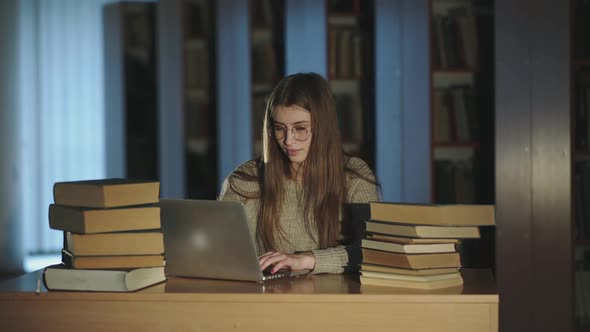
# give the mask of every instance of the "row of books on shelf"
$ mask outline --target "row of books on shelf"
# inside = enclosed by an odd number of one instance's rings
[[[210,119],[209,104],[205,101],[195,98],[187,98],[187,101],[185,105],[185,131],[187,138],[209,137],[211,135],[210,126],[211,128]]]
[[[462,14],[456,15],[452,13],[448,15],[435,15],[432,20],[432,62],[435,67],[444,68],[466,68],[474,70],[478,65],[478,40],[475,16],[468,14]]]
[[[274,6],[278,5],[279,1],[267,0],[254,0],[252,7],[252,21],[254,26],[260,28],[273,28],[273,18],[275,17],[273,5]]]
[[[329,29],[328,60],[328,73],[330,78],[342,78],[346,79],[351,78],[361,78],[363,71],[363,46],[364,40],[362,32],[358,31],[355,26],[346,26],[332,25]]]
[[[435,143],[470,143],[477,140],[476,134],[479,126],[477,116],[474,91],[472,86],[465,85],[447,87],[445,88],[436,88],[433,92],[433,113],[432,117],[433,129],[433,138]]]
[[[475,182],[473,160],[437,160],[434,162],[435,194],[437,198],[437,202],[443,204],[451,204],[455,203],[466,204],[472,204],[476,201],[475,194]]]
[[[185,2],[186,5],[185,10],[185,14],[187,17],[187,21],[191,23],[186,25],[186,30],[185,34],[188,39],[199,38],[203,38],[210,34],[211,18],[210,1],[206,0],[190,0]]]
[[[458,248],[462,239],[476,239],[480,237],[479,226],[490,226],[495,224],[495,214],[494,207],[490,205],[424,205],[381,203],[370,203],[370,215],[366,223],[366,235],[361,241],[362,257],[360,282],[364,285],[384,286],[423,289],[435,289],[451,287],[459,287],[464,283],[460,271],[462,266],[460,252]]]
[[[186,68],[185,81],[185,88],[190,91],[192,90],[201,91],[207,91],[209,82],[209,57],[208,53],[209,51],[207,42],[203,39],[191,39],[186,42],[185,47],[184,59]]]
[[[334,96],[335,106],[338,117],[339,126],[343,141],[348,142],[356,142],[362,140],[363,130],[363,122],[362,109],[359,91],[349,92],[341,92],[335,91]]]
[[[159,200],[159,182],[125,179],[96,180],[54,183],[54,203],[49,206],[49,228],[63,231],[64,237],[61,264],[44,268],[43,281],[48,290],[118,291],[131,291],[143,288],[165,280],[164,269],[164,241],[161,226]]]
[[[252,52],[252,77],[254,84],[262,84],[270,90],[278,79],[278,71],[277,56],[271,40],[254,42]]]
[[[153,8],[141,3],[126,3],[123,8],[125,18],[121,21],[124,25],[126,47],[130,49],[141,49],[148,50],[153,47],[153,27],[150,21],[155,18],[155,11],[152,10]]]

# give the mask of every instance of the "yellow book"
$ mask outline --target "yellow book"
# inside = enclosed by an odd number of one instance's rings
[[[426,289],[438,289],[459,286],[463,285],[463,278],[457,278],[438,280],[426,282],[420,281],[397,280],[393,279],[385,279],[361,276],[360,281],[362,285],[368,285],[381,286],[403,288]]]
[[[370,219],[385,222],[391,222],[400,224],[432,225],[443,226],[482,226],[495,225],[495,209],[493,205],[479,205],[457,204],[440,205],[432,204],[417,204],[384,202],[370,202]]]
[[[160,207],[156,205],[150,205],[105,209],[64,206],[51,204],[49,210],[49,218],[50,228],[83,234],[113,232],[137,230],[157,229],[161,229],[160,211]]]
[[[100,233],[94,234],[79,234],[68,232],[64,232],[64,249],[76,256],[97,256],[120,255],[139,255],[160,254],[164,253],[164,244],[163,233],[160,231],[145,231],[141,232]]]
[[[62,252],[62,261],[66,267],[78,269],[125,269],[145,267],[157,267],[164,266],[164,255],[130,255],[108,256],[79,256],[73,255],[64,249]]]
[[[363,263],[382,265],[401,268],[416,269],[461,267],[461,262],[459,253],[455,252],[451,253],[440,253],[418,254],[405,254],[382,251],[370,249],[362,248]]]
[[[166,278],[163,267],[140,268],[127,271],[123,270],[100,270],[78,269],[69,269],[62,265],[53,265],[44,269],[43,274],[43,282],[48,290],[98,291],[119,292],[126,292],[135,291],[161,282],[166,280]]]
[[[417,269],[397,268],[395,267],[379,265],[364,263],[363,262],[360,266],[361,271],[372,271],[376,272],[397,274],[412,275],[417,275],[415,276],[424,275],[443,274],[457,272],[460,270],[456,267],[446,268],[439,268]]]
[[[113,178],[111,179],[88,180],[82,181],[60,182],[55,183],[53,188],[54,200],[55,204],[71,206],[105,208],[127,206],[157,203],[159,200],[159,193],[160,183],[157,181],[132,179]]]
[[[430,282],[443,280],[454,279],[462,279],[460,272],[456,271],[449,273],[438,274],[428,275],[408,275],[402,274],[381,272],[369,271],[362,271],[361,275],[366,278],[372,278],[392,280],[401,280],[419,282]]]
[[[448,239],[442,238],[436,238],[432,239],[428,238],[414,238],[397,236],[380,234],[374,233],[367,233],[366,237],[367,239],[383,241],[399,243],[416,244],[441,243],[453,243],[457,244],[460,242],[458,239],[446,238]]]
[[[381,222],[368,221],[366,224],[366,228],[367,232],[371,232],[403,237],[422,238],[480,238],[479,226],[459,226],[455,227],[447,226],[433,226],[385,223]]]
[[[426,253],[449,252],[454,252],[456,251],[454,243],[443,243],[421,244],[410,244],[398,243],[386,241],[380,241],[369,239],[361,239],[361,246],[364,248],[380,250],[392,252],[403,253]]]

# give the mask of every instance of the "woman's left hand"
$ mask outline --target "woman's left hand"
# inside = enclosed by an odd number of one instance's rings
[[[261,270],[263,270],[272,265],[271,273],[274,273],[282,269],[297,270],[308,269],[313,270],[315,266],[315,256],[311,252],[307,252],[296,254],[286,254],[278,252],[272,252],[272,251],[264,254],[259,257],[259,262]]]

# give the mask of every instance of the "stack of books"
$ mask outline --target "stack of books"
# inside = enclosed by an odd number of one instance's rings
[[[54,203],[49,206],[49,228],[64,231],[64,243],[62,251],[62,264],[49,267],[44,270],[44,281],[47,288],[65,290],[126,291],[139,289],[164,280],[164,241],[161,226],[159,200],[159,182],[153,181],[126,179],[104,179],[96,180],[54,183]]]
[[[472,239],[480,237],[479,226],[495,225],[495,214],[493,205],[439,205],[372,202],[370,206],[370,216],[366,224],[366,235],[361,241],[363,259],[361,265],[361,284],[409,288],[436,289],[463,285],[463,280],[460,273],[461,259],[458,247],[462,239]]]

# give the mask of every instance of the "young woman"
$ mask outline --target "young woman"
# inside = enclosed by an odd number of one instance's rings
[[[349,264],[350,249],[341,243],[341,220],[343,203],[364,203],[378,199],[376,179],[367,164],[359,158],[345,156],[342,151],[341,140],[333,97],[328,83],[319,75],[312,73],[301,73],[282,78],[269,97],[264,118],[263,155],[261,159],[248,161],[240,166],[225,179],[219,200],[239,200],[244,204],[260,256],[259,262],[262,269],[269,267],[273,273],[284,268],[293,270],[308,269],[315,273],[342,273]]]

